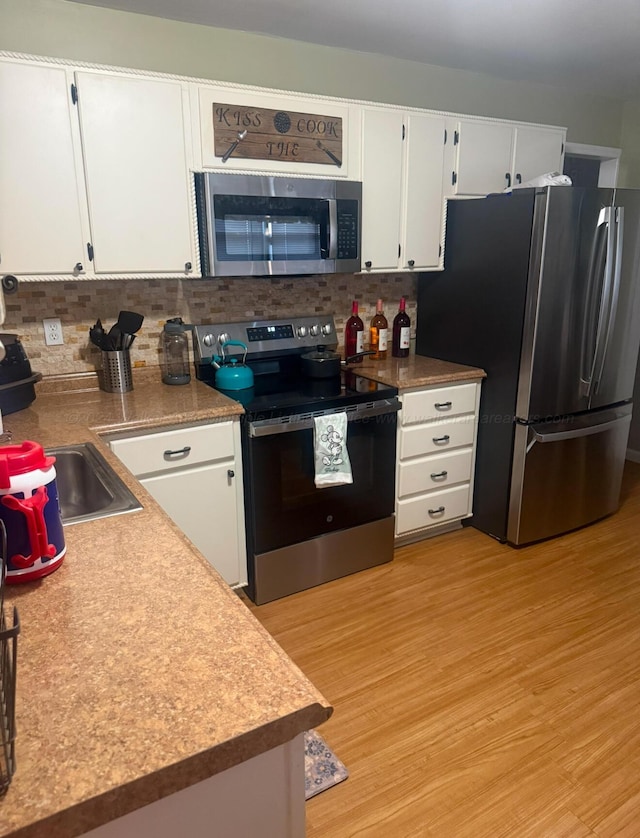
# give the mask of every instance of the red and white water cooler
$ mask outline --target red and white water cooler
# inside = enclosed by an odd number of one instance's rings
[[[11,584],[31,581],[50,574],[60,566],[66,552],[65,541],[56,482],[55,458],[46,456],[42,446],[32,441],[26,441],[19,445],[0,445],[0,518],[4,523],[7,538],[6,555],[7,564],[6,583]]]

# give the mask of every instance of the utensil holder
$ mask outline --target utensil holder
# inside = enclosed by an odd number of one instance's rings
[[[133,390],[133,386],[130,354],[128,350],[102,351],[102,369],[100,377],[100,386],[104,391],[114,393],[124,393]]]

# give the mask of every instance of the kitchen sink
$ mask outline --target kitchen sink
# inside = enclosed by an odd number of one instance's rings
[[[126,513],[142,509],[143,507],[91,442],[48,449],[45,453],[55,457],[56,480],[63,523],[67,525]]]

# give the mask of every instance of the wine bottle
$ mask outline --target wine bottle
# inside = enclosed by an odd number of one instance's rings
[[[370,344],[369,349],[376,353],[370,357],[376,360],[384,360],[387,356],[388,332],[388,321],[384,314],[382,300],[378,298],[376,306],[376,312],[371,320],[370,327]]]
[[[358,315],[358,303],[355,299],[352,304],[352,312],[350,317],[347,321],[345,329],[345,357],[349,357],[364,351],[364,323]],[[355,362],[362,362],[362,357],[355,359]]]
[[[398,313],[396,315],[393,322],[392,349],[392,356],[401,358],[409,356],[410,336],[410,328],[411,322],[409,317],[405,310],[406,303],[404,296],[400,300]]]

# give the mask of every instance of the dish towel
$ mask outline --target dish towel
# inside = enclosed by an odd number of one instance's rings
[[[315,484],[317,488],[346,484],[351,484],[353,481],[350,461],[347,449],[347,417],[345,412],[333,414],[327,414],[314,417],[314,448],[315,470]]]

